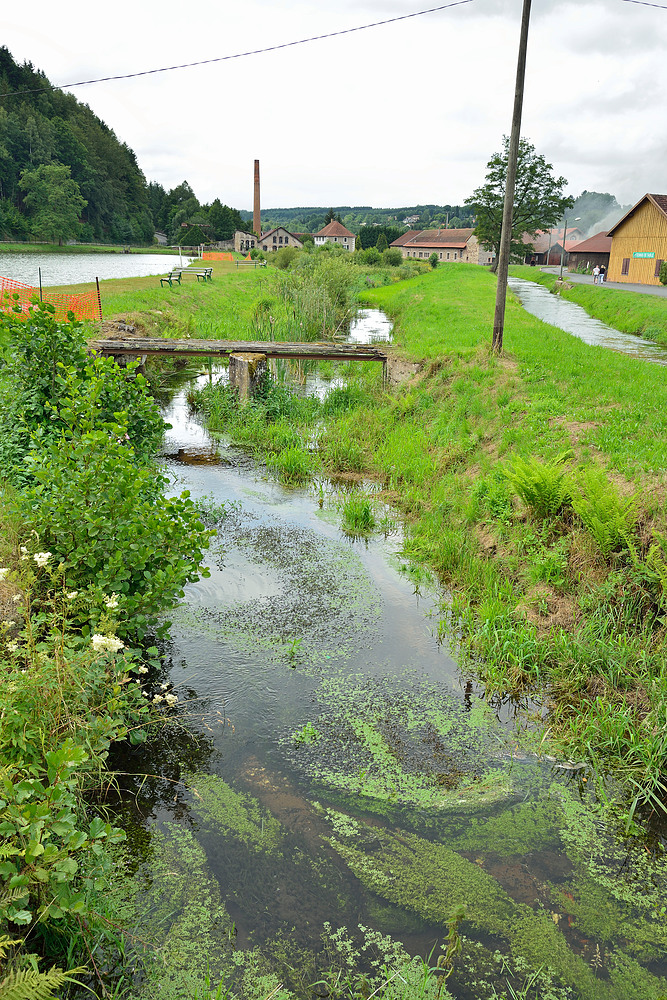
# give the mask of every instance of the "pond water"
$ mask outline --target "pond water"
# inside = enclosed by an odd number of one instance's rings
[[[135,915],[144,933],[161,943],[166,971],[133,997],[187,997],[206,973],[239,977],[252,947],[292,987],[307,997],[346,942],[363,953],[358,964],[368,967],[380,936],[390,935],[411,954],[438,956],[453,906],[466,905],[463,950],[447,988],[458,1000],[483,1000],[521,990],[531,970],[538,970],[536,996],[559,1000],[653,1000],[665,990],[667,867],[639,845],[616,838],[590,789],[595,778],[576,762],[542,757],[517,735],[511,711],[495,712],[437,633],[447,596],[401,557],[401,532],[387,509],[384,530],[369,538],[349,537],[340,528],[340,506],[350,485],[326,481],[301,489],[285,489],[247,453],[208,433],[188,411],[185,393],[179,393],[167,411],[166,461],[177,493],[186,488],[207,506],[217,531],[206,560],[211,575],[189,586],[173,616],[166,671],[153,681],[152,696],[174,693],[180,701],[169,713],[174,723],[116,764],[139,777],[125,779],[124,819],[131,833]]]
[[[583,308],[559,295],[551,293],[546,287],[535,282],[510,277],[507,284],[519,298],[525,309],[542,320],[576,336],[588,344],[595,346],[601,346],[645,360],[667,366],[667,348],[652,341],[630,334],[623,333],[612,328],[588,315]]]
[[[65,254],[30,252],[0,252],[0,275],[38,288],[40,267],[43,287],[67,284],[73,284],[94,282],[96,277],[101,279],[136,277],[165,273],[182,262],[184,266],[194,258],[169,254],[115,253]]]

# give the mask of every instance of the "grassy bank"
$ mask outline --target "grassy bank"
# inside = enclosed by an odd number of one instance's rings
[[[612,289],[605,285],[577,284],[562,289],[560,293],[563,297],[581,306],[590,315],[617,330],[650,339],[667,346],[667,299],[655,295]],[[555,274],[542,272],[537,268],[526,266],[514,266],[509,270],[513,276],[527,280],[531,280],[553,289],[558,279]]]
[[[363,293],[366,300],[383,308],[395,321],[395,350],[421,366],[421,372],[394,392],[382,392],[375,373],[361,369],[354,388],[332,396],[314,452],[308,443],[314,419],[303,403],[276,402],[275,390],[239,418],[223,389],[193,400],[216,426],[230,427],[238,439],[273,453],[270,463],[284,479],[299,478],[310,469],[377,476],[408,523],[407,553],[434,568],[456,597],[443,616],[442,627],[486,684],[489,694],[529,696],[548,705],[550,733],[567,756],[591,761],[600,773],[611,771],[624,783],[626,826],[632,830],[637,808],[659,809],[667,758],[667,679],[664,668],[664,614],[667,609],[667,551],[664,546],[667,396],[662,369],[580,341],[530,316],[514,301],[508,302],[504,355],[497,359],[489,351],[495,289],[494,277],[479,269],[462,265]]]
[[[0,242],[0,252],[4,252],[74,254],[108,253],[113,254],[124,253],[128,251],[133,254],[139,253],[174,254],[173,248],[152,245],[144,247],[138,246],[99,244],[86,244],[64,245],[45,243],[22,243]]]

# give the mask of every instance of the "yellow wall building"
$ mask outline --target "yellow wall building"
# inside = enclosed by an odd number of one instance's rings
[[[606,234],[612,238],[607,280],[611,282],[624,282],[659,285],[660,266],[667,257],[667,195],[647,194]]]

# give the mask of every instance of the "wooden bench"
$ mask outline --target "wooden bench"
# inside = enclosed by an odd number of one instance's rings
[[[177,282],[180,286],[181,280],[181,271],[173,271],[168,274],[160,278],[161,287],[166,282],[171,287],[174,282]]]
[[[237,269],[240,266],[252,266],[254,267],[261,266],[259,267],[266,266],[267,261],[263,260],[247,260],[240,260],[235,261]]]
[[[180,268],[176,269],[182,276],[187,275],[193,275],[197,277],[197,281],[202,280],[212,281],[212,267],[206,268],[193,268],[189,267],[187,268]]]

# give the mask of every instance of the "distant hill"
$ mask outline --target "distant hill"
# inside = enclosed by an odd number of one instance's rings
[[[205,225],[212,239],[229,238],[242,222],[238,213],[216,199],[209,207],[201,205],[186,181],[167,193],[160,184],[148,184],[132,150],[84,104],[59,89],[52,89],[46,75],[28,63],[18,65],[6,47],[0,47],[0,239],[42,238],[56,241],[75,237],[78,241],[151,244],[156,228],[167,233],[171,243],[178,243],[187,227]]]
[[[443,227],[448,223],[450,228],[463,228],[472,225],[473,214],[469,206],[428,204],[391,208],[373,208],[369,206],[326,206],[264,209],[261,213],[263,231],[281,225],[291,232],[315,232],[324,227],[326,215],[331,209],[350,231],[358,235],[364,227],[373,226],[400,228],[402,232],[409,227],[402,224],[405,219],[415,217],[415,221],[408,225],[415,228]],[[252,221],[252,212],[241,210],[241,216],[245,223]]]

